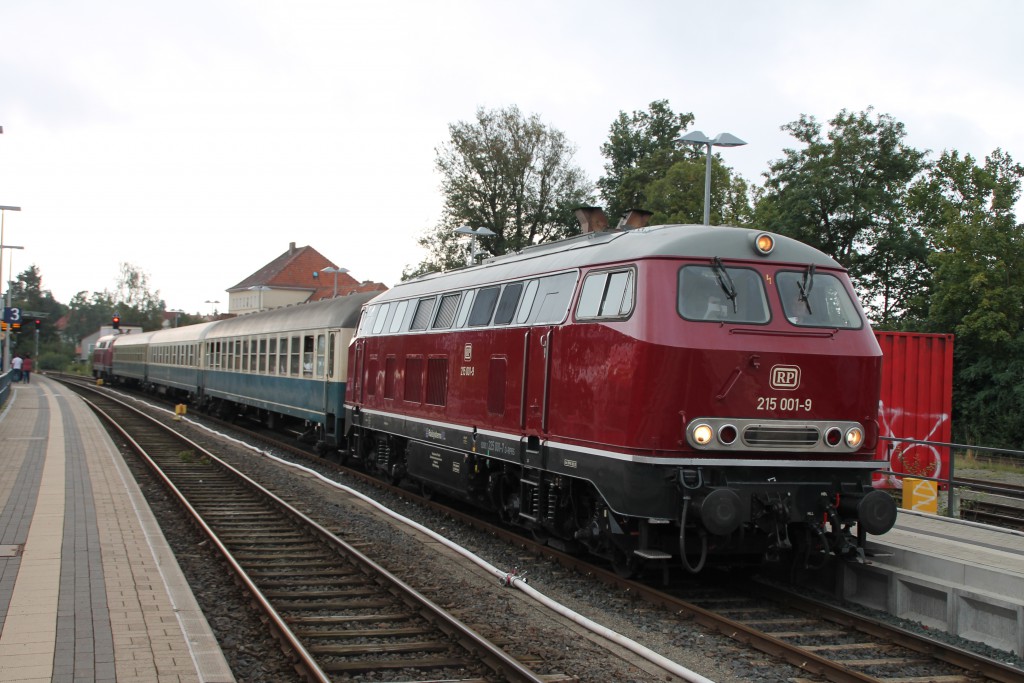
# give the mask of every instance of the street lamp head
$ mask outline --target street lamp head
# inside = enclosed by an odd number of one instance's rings
[[[712,142],[713,146],[730,147],[734,147],[746,145],[746,142],[729,133],[720,133]]]
[[[690,144],[706,144],[713,143],[713,140],[709,138],[701,131],[692,131],[679,138],[679,142]]]
[[[21,211],[21,207],[0,205],[0,211]]]
[[[337,268],[330,266],[320,269],[320,272],[330,274],[344,274],[349,272],[349,270],[345,268]]]

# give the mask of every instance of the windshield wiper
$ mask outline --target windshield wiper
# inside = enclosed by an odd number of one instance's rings
[[[728,298],[732,302],[734,314],[738,312],[737,297],[736,288],[730,276],[724,267],[720,258],[716,256],[712,260],[712,267],[718,282],[720,286]]]
[[[802,279],[798,284],[800,292],[799,300],[805,303],[808,314],[813,315],[809,299],[809,295],[813,285],[813,279],[815,270],[815,266],[812,262],[805,271]]]

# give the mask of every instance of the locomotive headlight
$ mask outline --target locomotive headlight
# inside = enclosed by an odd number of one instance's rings
[[[693,439],[696,444],[702,446],[709,444],[713,437],[714,432],[711,426],[707,424],[701,423],[693,428]]]
[[[755,250],[761,255],[765,256],[770,254],[774,248],[774,238],[770,235],[766,233],[760,233],[755,238],[754,242]]]
[[[864,434],[862,429],[858,427],[854,427],[847,431],[846,436],[846,442],[849,447],[853,449],[859,448],[864,439]]]

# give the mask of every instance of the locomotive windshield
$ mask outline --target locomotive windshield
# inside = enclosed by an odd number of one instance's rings
[[[863,323],[855,305],[841,281],[832,274],[814,273],[811,268],[806,271],[782,271],[777,274],[776,281],[785,316],[792,324],[800,326],[857,329],[861,328]]]
[[[682,267],[679,277],[678,310],[683,317],[690,320],[756,324],[767,323],[770,317],[766,294],[760,273],[750,268],[727,268],[717,261],[711,266],[695,265]]]

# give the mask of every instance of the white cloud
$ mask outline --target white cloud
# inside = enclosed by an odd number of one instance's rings
[[[595,181],[602,172],[601,146],[618,111],[643,110],[652,100],[667,99],[677,111],[693,112],[705,133],[733,132],[750,144],[726,151],[726,160],[752,181],[794,141],[778,129],[804,112],[826,122],[842,108],[891,114],[906,125],[909,143],[921,149],[955,148],[980,158],[999,145],[1018,160],[1024,157],[1024,136],[1016,122],[1024,94],[1018,72],[1021,52],[1016,34],[1024,8],[1009,0],[980,0],[966,14],[958,2],[771,3],[619,2],[424,3],[405,0],[361,4],[306,0],[286,3],[192,0],[166,5],[109,0],[86,4],[51,0],[4,7],[0,48],[0,204],[21,205],[23,213],[6,215],[7,242],[27,246],[13,257],[17,273],[34,262],[59,300],[67,302],[76,291],[112,288],[122,260],[140,267],[172,308],[197,310],[286,249],[289,243],[310,244],[360,278],[394,283],[405,266],[421,258],[414,239],[438,220],[441,206],[433,155],[453,122],[472,119],[477,108],[516,105],[566,133],[578,146],[577,160]]]

